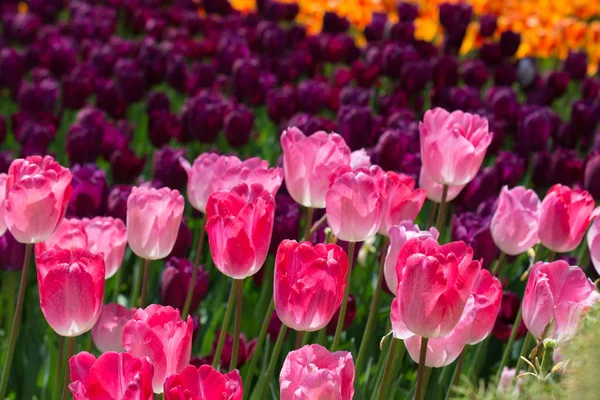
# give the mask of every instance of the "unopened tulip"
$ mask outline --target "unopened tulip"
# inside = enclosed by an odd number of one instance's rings
[[[6,181],[8,176],[4,173],[0,173],[0,236],[3,235],[7,228],[4,218],[4,204],[6,196]]]
[[[337,167],[350,165],[351,157],[351,152],[341,136],[335,133],[328,134],[322,130],[306,137],[298,128],[292,127],[283,132],[281,139],[281,144],[283,151],[284,170],[286,187],[292,198],[305,207],[320,208],[325,208],[325,197],[330,185],[330,176]]]
[[[95,346],[103,353],[110,351],[122,352],[125,351],[122,338],[125,325],[129,320],[133,319],[136,309],[129,309],[121,305],[115,303],[111,303],[103,306],[99,317],[91,332]]]
[[[426,198],[426,190],[422,189],[414,189],[415,185],[414,179],[406,175],[388,171],[384,177],[384,186],[381,193],[382,201],[382,222],[379,231],[379,233],[387,237],[389,228],[404,221],[414,221],[418,214]]]
[[[432,227],[428,230],[421,231],[418,226],[411,221],[404,221],[399,224],[391,227],[388,231],[388,235],[390,239],[389,249],[387,249],[387,254],[384,267],[384,274],[387,286],[395,294],[398,283],[398,278],[396,272],[396,265],[401,248],[403,247],[405,243],[414,238],[425,237],[429,237],[437,240],[439,236],[438,230],[434,227]]]
[[[441,203],[442,199],[443,191],[443,185],[435,182],[425,173],[423,168],[421,168],[419,176],[419,187],[425,189],[426,193],[426,198],[432,201],[437,203]],[[448,202],[453,200],[459,195],[466,185],[453,186],[449,186],[447,195],[446,200]]]
[[[51,249],[62,249],[66,250],[81,249],[88,249],[88,238],[81,220],[77,219],[64,219],[59,224],[56,230],[49,239],[41,243],[35,244],[35,253],[37,257],[45,251]],[[93,253],[97,252],[91,251]]]
[[[294,240],[285,240],[279,245],[275,263],[274,294],[274,302],[278,317],[286,325],[298,331],[316,331],[326,326],[330,321],[342,302],[348,269],[348,259],[346,254],[339,246],[332,244],[318,244],[314,246],[308,242],[298,243]]]
[[[94,400],[98,399],[127,400],[131,399],[140,400],[149,400],[153,399],[152,383],[153,371],[152,363],[145,357],[138,358],[128,353],[107,352],[97,358],[88,352],[80,352],[70,358],[69,362],[71,383],[69,388],[75,400]]]
[[[442,185],[457,186],[464,185],[472,180],[479,170],[487,149],[491,142],[493,135],[489,130],[488,122],[485,118],[460,111],[449,112],[439,107],[426,112],[423,123],[419,124],[421,143],[421,153],[424,172],[435,182]]]
[[[592,263],[597,271],[600,273],[600,219],[596,219],[589,229],[587,236],[587,243],[589,250]]]
[[[254,184],[259,184],[274,197],[283,182],[283,171],[280,167],[269,168],[267,161],[255,157],[245,160],[239,164],[229,166],[220,176],[216,176],[212,188],[213,192],[222,191],[229,191],[239,184],[244,183],[250,186]]]
[[[259,184],[247,185],[243,183],[226,192],[215,192],[209,197],[206,209],[207,219],[206,229],[208,236],[211,253],[216,266],[221,272],[234,279],[243,279],[256,273],[262,266],[265,261],[271,238],[273,229],[275,202],[272,196]]]
[[[573,251],[580,243],[592,219],[596,217],[600,210],[594,208],[594,200],[588,192],[577,189],[573,189],[557,184],[550,189],[542,202],[541,207],[539,225],[539,237],[542,244],[550,250],[561,253]]]
[[[280,386],[280,400],[309,399],[326,399],[351,400],[354,395],[354,379],[355,375],[354,364],[351,353],[344,351],[331,352],[317,344],[305,346],[288,354],[285,360],[279,376]]]
[[[326,195],[326,205],[327,221],[335,236],[344,241],[355,242],[363,241],[375,235],[379,229],[381,224],[382,207],[381,190],[383,183],[383,172],[377,165],[368,169],[362,168],[344,173],[335,179]]]
[[[78,336],[92,329],[100,314],[104,297],[105,279],[105,269],[103,257],[81,249],[70,250],[56,249],[51,249],[36,257],[37,276],[40,298],[40,307],[48,323],[57,334],[67,337]]]
[[[70,171],[62,166],[51,157],[30,156],[24,159],[16,159],[11,164],[6,182],[6,199],[4,203],[4,218],[7,226],[16,240],[22,243],[39,243],[49,238],[57,227],[64,215],[72,192]]]
[[[153,304],[144,309],[138,309],[134,315],[133,319],[126,323],[123,332],[123,345],[127,352],[138,358],[148,357],[154,368],[153,389],[155,393],[163,393],[163,382],[168,376],[179,372],[190,363],[193,325],[192,318],[188,316],[187,321],[181,320],[179,311],[173,308]]]
[[[233,400],[241,400],[243,393],[243,386],[241,377],[237,369],[225,374],[221,373],[208,365],[203,365],[198,368],[192,365],[188,365],[182,371],[167,378],[164,385],[164,390],[165,400],[185,400],[189,399],[202,400],[220,399]]]
[[[497,208],[492,219],[490,227],[491,232],[494,242],[504,253],[514,256],[519,255],[535,245],[538,241],[538,223],[540,212],[540,201],[537,195],[533,190],[520,186],[515,187],[509,190],[505,185],[501,191]]]
[[[123,221],[117,218],[107,217],[96,217],[92,219],[84,218],[81,222],[87,238],[87,248],[90,252],[103,255],[106,269],[106,279],[112,277],[118,270],[122,263],[127,243],[127,231]]]
[[[551,263],[539,262],[532,268],[527,284],[523,300],[523,320],[529,331],[535,338],[541,339],[549,324],[551,324],[551,328],[548,333],[548,337],[560,341],[568,340],[576,333],[579,323],[585,312],[599,300],[600,296],[596,287],[591,280],[587,278],[583,270],[576,266],[570,266],[564,261],[560,260]]]
[[[155,260],[165,258],[172,250],[176,240],[184,208],[184,200],[177,190],[171,190],[167,188],[156,189],[148,187],[134,187],[127,200],[127,237],[129,245],[134,253],[140,257],[149,260]]]

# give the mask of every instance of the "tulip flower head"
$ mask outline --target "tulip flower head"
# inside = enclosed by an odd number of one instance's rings
[[[426,189],[414,189],[415,185],[414,179],[406,175],[389,171],[385,173],[383,190],[381,191],[382,203],[382,222],[379,231],[380,234],[387,235],[390,228],[404,221],[414,220],[417,216],[426,198]]]
[[[425,190],[427,199],[437,203],[441,203],[443,194],[443,185],[435,182],[427,175],[423,168],[421,168],[419,178],[419,187]],[[466,185],[450,186],[449,185],[446,201],[452,201],[459,195]]]
[[[65,250],[80,249],[88,249],[88,238],[81,220],[75,218],[71,219],[63,218],[55,231],[48,239],[43,242],[36,244],[34,249],[37,256],[49,249],[61,249]]]
[[[4,217],[4,204],[6,196],[6,181],[8,176],[4,173],[0,173],[0,236],[3,235],[7,228]]]
[[[133,319],[135,313],[137,309],[134,308],[130,309],[116,303],[111,303],[103,306],[99,317],[96,323],[92,329],[92,338],[96,347],[103,353],[110,351],[120,352],[124,351],[122,336],[125,325],[129,320]]]
[[[587,242],[589,250],[592,263],[598,273],[600,273],[600,219],[595,219],[588,232],[587,237]]]
[[[241,377],[237,369],[225,374],[221,373],[208,365],[203,365],[198,368],[192,365],[189,365],[180,372],[169,376],[165,381],[164,388],[165,400],[182,400],[186,399],[209,400],[214,399],[241,400],[243,393],[243,386]]]
[[[283,181],[283,171],[280,167],[269,168],[267,161],[255,157],[245,160],[239,164],[230,165],[220,176],[216,176],[212,187],[213,193],[231,190],[239,184],[244,183],[251,187],[254,184],[260,184],[268,192],[273,196],[275,196]]]
[[[103,255],[105,261],[106,271],[106,279],[112,277],[118,270],[122,263],[127,243],[127,231],[124,222],[118,218],[106,217],[97,217],[90,219],[84,218],[81,223],[87,236],[87,247],[90,252]]]

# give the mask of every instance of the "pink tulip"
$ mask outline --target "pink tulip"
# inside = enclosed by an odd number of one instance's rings
[[[0,173],[0,237],[4,234],[7,228],[4,217],[4,206],[6,195],[6,182],[8,175],[4,173]]]
[[[166,258],[173,248],[176,240],[184,208],[184,200],[177,190],[171,190],[167,188],[156,189],[148,187],[134,187],[129,195],[127,203],[127,236],[129,245],[134,253],[143,259],[154,260]]]
[[[242,379],[237,369],[225,374],[219,372],[208,365],[203,365],[198,368],[192,365],[189,365],[177,374],[171,375],[166,379],[164,386],[165,400],[241,400],[243,395],[243,390]]]
[[[350,165],[351,169],[368,168],[372,166],[370,157],[364,148],[352,152],[350,159]]]
[[[324,399],[351,400],[354,395],[354,365],[351,353],[342,351],[332,353],[320,345],[314,344],[305,346],[288,354],[285,360],[280,373],[280,400],[310,399]]]
[[[335,169],[341,166],[350,165],[351,159],[351,151],[341,136],[335,133],[328,134],[322,130],[307,137],[298,128],[292,127],[284,131],[281,137],[281,144],[283,151],[283,161],[286,187],[292,198],[301,205],[312,208],[325,208],[325,197],[330,185],[330,176]]]
[[[426,191],[423,189],[414,189],[415,185],[414,179],[406,175],[388,171],[384,177],[384,186],[381,193],[382,199],[382,221],[379,232],[382,235],[388,236],[388,231],[392,226],[408,220],[413,221],[418,215],[426,197]]]
[[[133,319],[126,323],[123,333],[123,344],[126,351],[139,358],[148,357],[154,368],[153,389],[155,393],[162,393],[164,380],[170,375],[179,372],[190,363],[193,325],[192,318],[188,316],[187,321],[182,321],[178,309],[153,304],[144,309],[138,309],[134,315]]]
[[[328,224],[337,238],[345,241],[360,242],[375,235],[381,226],[383,202],[380,194],[383,188],[383,172],[378,166],[374,166],[369,169],[362,168],[352,171],[344,172],[336,178],[334,173],[334,180],[326,195],[326,211]]]
[[[103,301],[105,285],[104,275],[105,271],[104,261],[101,255],[97,255],[81,249],[70,250],[56,249],[51,249],[36,257],[37,275],[41,309],[48,323],[57,334],[67,337],[78,336],[90,330],[99,318]]]
[[[479,343],[487,337],[491,332],[495,324],[499,311],[502,299],[502,286],[499,280],[495,277],[487,270],[482,269],[479,274],[469,298],[461,319],[465,319],[469,326],[467,330],[466,343],[472,345]]]
[[[527,328],[534,337],[540,339],[548,325],[552,322],[552,328],[548,336],[559,341],[567,340],[575,334],[580,320],[587,309],[600,299],[598,292],[594,284],[586,276],[583,270],[576,266],[570,266],[564,261],[560,260],[551,263],[539,262],[535,264],[529,275],[523,301],[523,320]]]
[[[443,185],[439,184],[435,182],[425,173],[423,168],[421,168],[419,179],[419,187],[426,190],[426,198],[432,201],[437,203],[441,203],[443,194]],[[451,201],[455,199],[466,185],[450,186],[449,185],[446,201]]]
[[[455,361],[463,350],[466,344],[467,332],[460,323],[448,336],[428,340],[427,347],[427,352],[425,362],[425,367],[440,368],[446,366]],[[414,335],[404,340],[407,351],[414,362],[419,363],[422,336]]]
[[[341,247],[333,244],[318,244],[314,246],[308,242],[298,243],[294,240],[284,240],[278,248],[275,264],[274,293],[274,302],[278,317],[284,324],[298,331],[315,331],[324,327],[329,323],[341,304],[346,283],[346,277],[348,270],[348,257]]]
[[[490,228],[492,237],[496,245],[505,253],[512,256],[519,255],[535,245],[538,241],[538,223],[540,212],[540,201],[537,195],[533,190],[520,186],[509,189],[505,185],[501,191],[497,208],[492,219]]]
[[[4,203],[4,217],[7,227],[18,242],[25,243],[38,243],[47,240],[55,230],[64,215],[72,193],[70,170],[63,167],[50,156],[31,156],[24,159],[17,159],[13,161],[9,169],[6,184],[6,199]]]
[[[384,266],[384,274],[387,286],[395,294],[398,283],[398,281],[396,270],[396,265],[400,251],[404,244],[411,239],[422,237],[429,237],[437,240],[439,236],[439,232],[435,227],[431,227],[428,231],[421,231],[418,226],[411,221],[404,221],[399,224],[391,227],[388,231],[388,235],[390,239],[390,245],[387,251],[387,254]]]
[[[98,320],[92,329],[92,336],[95,346],[102,352],[114,351],[119,352],[125,351],[122,338],[125,325],[129,320],[133,319],[135,313],[137,309],[130,309],[115,303],[111,303],[103,306]]]
[[[591,260],[597,272],[600,274],[600,219],[595,219],[588,232],[587,239],[588,246],[590,254]]]
[[[263,186],[265,190],[273,196],[277,193],[283,181],[283,171],[280,167],[269,168],[268,162],[257,158],[250,158],[238,164],[230,165],[220,176],[216,176],[212,186],[213,193],[218,192],[229,191],[243,182],[249,186],[255,184],[259,184]]]
[[[459,321],[481,268],[481,262],[473,259],[473,250],[463,242],[454,242],[440,246],[433,238],[415,238],[407,242],[400,251],[396,267],[399,282],[396,293],[399,307],[399,318],[409,331],[416,335],[432,338],[447,336],[455,328]]]
[[[588,192],[577,189],[573,189],[557,184],[552,187],[548,192],[541,205],[541,211],[539,225],[539,237],[542,244],[549,249],[556,252],[569,252],[575,249],[580,243],[591,221],[599,214],[600,210],[594,208],[594,201],[592,197]]]
[[[152,384],[153,368],[147,358],[137,358],[127,353],[106,352],[97,358],[88,352],[80,352],[69,359],[71,384],[69,388],[75,400],[153,400]]]
[[[88,249],[88,239],[81,220],[73,218],[74,219],[63,219],[59,224],[57,228],[51,236],[46,241],[35,244],[35,255],[38,256],[49,249],[61,249],[65,250],[80,249]]]
[[[248,185],[240,184],[230,191],[213,193],[209,198],[207,205],[207,222],[206,226],[212,257],[217,268],[226,275],[235,279],[243,279],[256,273],[262,266],[266,258],[272,234],[274,220],[275,202],[272,196],[259,184]]]
[[[122,263],[127,243],[127,231],[123,222],[119,218],[105,217],[96,217],[92,219],[84,218],[81,222],[87,235],[88,241],[88,250],[93,253],[102,253],[105,261],[106,271],[106,279],[112,277],[118,270]]]
[[[458,186],[467,184],[475,177],[485,156],[486,151],[492,140],[493,135],[489,130],[487,119],[480,116],[459,111],[449,112],[441,108],[436,108],[425,113],[423,123],[419,123],[421,150],[423,169],[432,181],[442,185]]]

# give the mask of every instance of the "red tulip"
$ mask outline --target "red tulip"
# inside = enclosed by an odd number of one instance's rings
[[[573,189],[557,184],[550,189],[542,202],[539,226],[539,237],[542,244],[549,249],[556,252],[569,252],[575,249],[580,243],[591,221],[600,213],[600,209],[594,209],[594,200],[588,192],[577,189]]]
[[[220,175],[215,178],[212,189],[215,192],[229,191],[243,182],[249,186],[255,184],[259,184],[274,197],[283,182],[283,171],[280,167],[269,168],[268,162],[257,158],[250,158],[238,164],[231,165]]]
[[[421,168],[419,178],[419,187],[426,190],[426,195],[427,199],[437,203],[441,203],[443,194],[443,185],[435,182],[424,172],[424,168]],[[466,185],[453,186],[449,186],[447,194],[446,201],[451,201],[455,199]]]
[[[424,173],[434,182],[442,185],[457,186],[464,185],[471,181],[477,173],[485,156],[486,151],[492,140],[493,134],[489,132],[488,121],[480,116],[459,111],[449,112],[441,108],[436,108],[425,113],[423,123],[419,123],[421,152]]]
[[[71,384],[69,388],[75,400],[151,400],[153,396],[152,385],[153,367],[146,357],[138,358],[126,353],[107,352],[98,357],[86,352],[80,352],[69,359]]]
[[[266,258],[272,234],[275,208],[275,200],[260,184],[247,185],[243,183],[227,192],[215,192],[209,197],[207,205],[207,222],[206,226],[212,257],[217,268],[226,275],[235,279],[243,279],[256,273],[262,266]]]
[[[336,133],[328,134],[322,130],[307,137],[297,127],[290,127],[281,134],[281,144],[283,151],[283,160],[286,188],[294,200],[305,207],[318,208],[325,208],[325,197],[330,185],[330,177],[334,170],[341,166],[350,165],[351,155],[349,148],[342,137]]]
[[[343,168],[340,175],[333,174],[333,183],[326,195],[326,205],[327,221],[335,236],[342,240],[356,242],[363,241],[375,235],[381,226],[382,212],[382,200],[380,195],[383,185],[383,172],[378,166],[374,166],[369,169],[362,168],[357,170],[345,172]]]
[[[167,257],[173,248],[176,240],[184,208],[184,200],[177,190],[173,190],[166,188],[156,189],[148,187],[134,187],[129,195],[127,205],[127,236],[129,245],[134,253],[143,259],[155,260]]]
[[[348,258],[342,248],[333,244],[318,244],[314,246],[308,242],[297,243],[293,240],[284,240],[278,248],[275,264],[274,293],[274,302],[278,317],[284,324],[298,331],[316,331],[326,326],[330,321],[342,302],[348,269]]]
[[[0,173],[0,237],[4,234],[7,228],[6,223],[4,217],[4,206],[6,195],[6,182],[8,175],[4,173]]]
[[[106,279],[112,277],[118,270],[122,263],[127,243],[127,231],[122,220],[110,217],[96,217],[92,219],[84,218],[81,222],[87,236],[87,247],[90,252],[95,253],[102,253],[105,261],[106,271]]]
[[[224,375],[208,365],[203,365],[198,368],[192,365],[189,365],[177,374],[170,375],[166,380],[164,386],[165,400],[242,400],[243,390],[242,380],[238,370],[234,370]]]
[[[97,255],[81,249],[70,250],[56,249],[51,249],[36,257],[38,286],[40,298],[40,307],[48,323],[57,334],[67,337],[78,336],[92,329],[100,314],[104,297],[105,281],[104,277],[105,271],[104,261],[101,255]]]
[[[354,383],[355,371],[351,353],[342,351],[332,353],[320,345],[315,344],[304,346],[298,350],[292,351],[287,355],[280,373],[280,400],[310,399],[324,399],[351,400],[354,395]]]
[[[148,357],[154,368],[153,389],[155,393],[163,393],[163,382],[168,376],[179,372],[190,363],[191,354],[193,323],[189,315],[186,322],[181,320],[179,311],[173,308],[153,304],[144,309],[138,309],[134,315],[133,319],[126,323],[123,332],[123,344],[126,351],[139,358]]]
[[[130,309],[115,303],[103,305],[99,318],[91,331],[93,340],[96,347],[102,352],[114,351],[119,352],[125,351],[122,338],[125,325],[129,320],[133,319],[135,313],[137,309],[134,308]]]
[[[35,244],[35,255],[38,256],[49,249],[61,249],[65,250],[80,249],[88,249],[88,239],[81,220],[74,218],[72,219],[63,219],[59,224],[57,228],[51,236],[46,241]]]
[[[560,260],[551,263],[539,262],[535,264],[529,276],[523,300],[523,320],[527,328],[534,337],[540,339],[548,325],[552,324],[549,336],[554,339],[561,341],[570,339],[576,332],[579,322],[586,310],[599,300],[600,296],[594,284],[586,276],[583,270],[576,266],[570,266],[564,261]]]
[[[387,237],[389,228],[404,221],[414,221],[418,214],[426,198],[426,191],[423,189],[414,189],[415,185],[414,179],[406,175],[388,171],[384,177],[384,186],[381,193],[382,201],[382,220],[379,233]]]
[[[4,203],[4,217],[7,227],[18,242],[25,243],[37,243],[47,240],[55,230],[65,213],[72,191],[70,170],[64,168],[51,157],[30,156],[25,159],[17,159],[13,161],[9,169],[6,184],[6,199]]]

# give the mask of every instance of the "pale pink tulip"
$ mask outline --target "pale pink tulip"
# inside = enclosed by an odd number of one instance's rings
[[[92,329],[92,336],[95,346],[102,352],[114,351],[119,352],[125,351],[122,338],[125,325],[128,321],[132,319],[137,309],[130,309],[115,303],[111,303],[103,306],[99,317],[96,323]]]
[[[351,169],[366,168],[372,167],[371,161],[370,157],[364,148],[351,152],[350,165]]]
[[[432,180],[425,173],[423,168],[421,168],[419,178],[419,187],[426,190],[426,198],[432,201],[437,203],[441,203],[443,194],[443,185],[437,183]],[[446,201],[451,201],[455,199],[466,185],[450,186],[449,185]]]
[[[260,184],[274,197],[283,182],[283,171],[280,167],[269,168],[268,162],[257,158],[250,158],[238,164],[231,165],[219,176],[215,176],[212,189],[213,193],[218,192],[229,191],[243,182],[249,186],[255,184]]]
[[[88,250],[93,253],[102,253],[105,261],[106,271],[106,279],[112,277],[118,270],[122,263],[127,243],[127,232],[124,222],[117,218],[107,217],[96,217],[92,219],[84,218],[81,222],[88,239]]]

